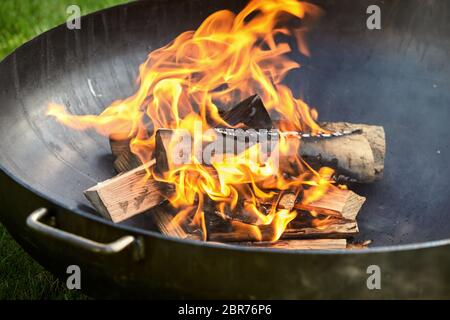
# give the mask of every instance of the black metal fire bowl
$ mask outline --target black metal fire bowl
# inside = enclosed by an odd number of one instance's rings
[[[450,3],[438,0],[420,1],[315,1],[328,12],[311,35],[311,57],[299,72],[288,79],[292,89],[300,88],[307,103],[318,108],[321,120],[344,121],[383,125],[386,131],[388,145],[384,180],[374,185],[357,188],[359,193],[369,197],[360,215],[361,238],[374,240],[371,248],[357,251],[291,251],[250,248],[232,248],[213,244],[170,239],[139,227],[146,223],[145,217],[117,225],[96,216],[82,194],[83,190],[114,175],[107,141],[93,132],[80,132],[68,129],[45,116],[47,104],[53,102],[64,103],[75,114],[98,113],[115,99],[126,97],[134,92],[139,64],[144,61],[148,52],[165,44],[183,31],[196,28],[207,15],[223,7],[238,11],[243,4],[239,1],[194,1],[137,2],[112,8],[83,17],[80,30],[70,30],[64,25],[43,34],[22,46],[0,63],[0,186],[1,221],[18,242],[38,261],[55,274],[65,277],[67,265],[77,264],[82,268],[82,289],[95,297],[272,298],[450,298],[450,184],[449,147],[450,125],[450,68],[448,61],[450,50]],[[366,9],[373,3],[382,8],[382,30],[368,30]],[[367,267],[378,264],[382,273],[382,290],[369,290],[366,285]]]

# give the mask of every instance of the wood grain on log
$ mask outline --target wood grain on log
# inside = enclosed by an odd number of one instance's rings
[[[345,222],[338,220],[338,221],[317,227],[313,227],[290,223],[288,227],[281,236],[280,240],[291,239],[296,239],[341,238],[346,238],[354,236],[359,232],[357,224],[355,221]],[[214,229],[210,227],[209,229],[208,240],[220,242],[243,242],[266,241],[272,241],[275,231],[272,225],[262,225],[260,226],[248,225],[244,228],[239,228],[239,232],[233,232],[233,228],[230,228],[221,232],[219,231],[213,231]],[[255,228],[259,228],[259,232],[255,229]]]
[[[115,158],[113,165],[117,173],[121,173],[126,172],[138,167],[138,166],[143,165],[136,155],[131,152],[130,145],[131,139],[117,140],[110,137],[109,142],[110,142],[111,152]]]
[[[349,220],[356,220],[356,217],[366,199],[366,198],[358,195],[352,191],[340,189],[334,186],[329,188],[325,194],[318,200],[308,203],[299,202],[293,206],[297,209],[308,211],[313,211],[318,214],[329,215],[338,215]]]
[[[279,240],[275,242],[247,242],[235,243],[235,245],[243,246],[247,246],[278,249],[295,250],[329,250],[346,249],[347,245],[347,239],[310,239],[308,240]]]
[[[135,215],[142,213],[158,205],[165,200],[170,191],[170,187],[147,176],[149,168],[154,165],[155,160],[139,167],[100,183],[93,187],[85,191],[85,195],[98,212],[104,217],[117,223],[130,218]]]

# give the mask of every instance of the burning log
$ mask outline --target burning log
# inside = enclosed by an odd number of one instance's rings
[[[297,214],[297,218],[290,222],[287,228],[281,236],[281,239],[337,238],[347,238],[356,235],[359,231],[356,219],[357,214],[365,201],[365,198],[360,196],[349,190],[343,190],[333,187],[320,199],[308,204],[296,203],[296,196],[290,192],[283,195],[278,203],[278,207],[287,210],[298,209]],[[208,240],[222,242],[272,241],[275,231],[272,225],[257,225],[238,220],[227,214],[223,220],[223,214],[218,213],[215,217],[207,218]],[[314,212],[314,216],[305,212],[300,212],[304,210]]]
[[[378,126],[356,125],[345,123],[331,123],[324,126],[335,129],[341,135],[335,136],[302,138],[302,133],[291,133],[275,132],[275,134],[284,135],[289,139],[302,139],[300,147],[292,156],[296,157],[299,153],[303,159],[316,169],[325,166],[333,168],[347,180],[363,183],[369,183],[382,179],[384,164],[385,146],[384,129]],[[170,145],[177,145],[177,150],[188,151],[181,155],[177,154],[180,159],[190,160],[190,154],[193,150],[193,141],[184,137],[178,141],[171,141],[176,136],[175,131],[168,129],[159,129],[156,135],[156,146],[157,162],[156,167],[159,172],[165,172],[174,164],[169,153]],[[223,154],[227,152],[228,139],[248,139],[248,136],[238,137],[224,130],[216,129],[217,137],[224,137]],[[280,154],[279,162],[281,167],[289,173],[294,171],[289,155]],[[270,152],[273,148],[273,140],[264,139],[266,145],[264,149]],[[351,132],[345,134],[340,132]]]
[[[164,210],[168,208],[160,207],[153,212],[152,211],[152,216],[160,232],[165,235],[177,238],[185,239],[198,240],[202,239],[201,235],[197,232],[195,232],[199,230],[188,230],[188,232],[181,226],[173,222],[173,216]]]
[[[385,135],[383,127],[377,126],[341,122],[337,123],[325,123],[321,126],[327,130],[334,132],[338,132],[360,130],[360,134],[345,135],[338,137],[327,139],[318,139],[311,141],[306,140],[301,144],[300,153],[304,160],[313,165],[317,163],[317,167],[325,166],[329,166],[337,170],[337,172],[349,178],[353,181],[363,183],[370,183],[381,179],[383,175],[385,152]]]
[[[345,249],[347,246],[347,239],[308,239],[306,240],[279,240],[275,242],[262,241],[260,242],[234,242],[233,245],[246,246],[252,246],[256,247],[280,249],[293,250],[326,250]],[[193,232],[188,233],[180,226],[173,222],[173,216],[161,210],[157,210],[152,215],[160,231],[164,234],[168,236],[184,239],[200,240],[201,236]]]
[[[235,221],[222,222],[211,223],[207,226],[208,230],[208,240],[219,242],[246,242],[273,241],[275,234],[275,228],[271,225],[263,225],[257,226]],[[334,239],[347,238],[354,236],[359,232],[356,221],[347,221],[340,219],[333,221],[318,227],[308,226],[303,223],[299,223],[291,222],[288,227],[279,238],[283,240],[294,239],[309,239],[330,238]]]
[[[85,191],[86,197],[102,216],[115,222],[119,222],[149,210],[164,200],[170,193],[170,188],[158,182],[151,177],[143,179],[148,173],[148,170],[155,162],[143,165],[137,157],[130,151],[130,139],[121,139],[110,136],[111,153],[117,158],[114,162],[114,166],[117,172],[121,173],[126,172],[126,173],[101,183]],[[256,94],[246,99],[230,110],[221,115],[228,125],[235,126],[262,128],[271,128],[272,124],[271,120],[260,98]],[[160,159],[164,154],[156,150],[155,154],[160,164],[168,162]],[[160,143],[167,140],[161,140],[160,134]],[[219,126],[225,124],[216,124]]]
[[[262,101],[258,95],[253,95],[241,102],[230,110],[222,114],[221,117],[229,126],[255,130],[272,128],[272,121]],[[156,171],[160,173],[165,172],[178,163],[172,159],[172,155],[169,153],[170,145],[178,144],[177,149],[181,151],[188,150],[195,152],[192,139],[186,139],[175,134],[175,130],[160,128],[156,134],[155,143]],[[185,163],[190,160],[190,153],[184,154],[175,154],[179,159],[183,159]],[[225,123],[221,123],[215,122],[212,127],[224,127]],[[179,138],[179,141],[171,141],[175,138]],[[198,158],[201,158],[201,154]]]
[[[279,240],[275,242],[239,242],[233,243],[234,245],[245,246],[252,246],[256,247],[280,249],[293,250],[326,250],[345,249],[347,246],[347,239],[309,239],[307,240]],[[183,239],[200,240],[201,236],[192,232],[188,233],[180,226],[173,222],[173,216],[162,210],[157,210],[152,215],[160,231],[165,235]]]
[[[359,232],[358,226],[356,221],[349,221],[341,219],[331,219],[324,224],[320,226],[313,226],[305,227],[304,223],[295,221],[291,222],[289,226],[282,235],[281,239],[299,239],[322,238],[348,238],[357,235]]]
[[[104,217],[116,223],[125,220],[150,209],[162,203],[170,192],[170,186],[157,181],[151,177],[147,177],[149,168],[154,165],[153,161],[132,170],[100,183],[93,187],[85,191],[85,195],[98,212]]]

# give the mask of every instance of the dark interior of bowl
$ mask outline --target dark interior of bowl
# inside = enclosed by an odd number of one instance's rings
[[[353,187],[368,199],[359,216],[361,239],[373,239],[373,246],[413,243],[449,238],[450,192],[449,140],[450,126],[450,68],[448,62],[450,39],[449,3],[442,1],[346,1],[316,1],[327,13],[310,36],[311,59],[302,59],[303,67],[286,79],[294,92],[319,110],[320,120],[375,124],[384,126],[387,139],[387,150],[384,180],[372,185]],[[156,2],[140,2],[114,8],[82,18],[82,30],[68,30],[64,25],[46,33],[26,44],[0,64],[0,164],[11,174],[27,185],[72,209],[93,212],[83,194],[83,190],[114,175],[108,140],[94,132],[70,130],[45,116],[48,102],[62,103],[74,114],[98,114],[114,100],[127,97],[135,91],[139,65],[144,61],[148,52],[165,44],[182,31],[196,28],[205,17],[218,9],[227,8],[237,11],[242,5],[241,1],[160,1]],[[382,30],[368,30],[366,26],[366,8],[371,4],[378,4],[382,9]],[[138,225],[147,219],[141,218],[124,224]]]

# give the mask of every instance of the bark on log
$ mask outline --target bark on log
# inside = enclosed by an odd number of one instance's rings
[[[344,122],[325,122],[321,124],[323,128],[331,131],[348,130],[354,130],[359,129],[362,131],[362,135],[368,140],[370,146],[373,153],[374,161],[375,179],[378,180],[382,179],[383,175],[386,149],[385,134],[384,128],[381,126],[362,124],[355,124]]]
[[[337,123],[325,123],[321,126],[327,130],[335,132],[350,130],[360,129],[362,133],[348,135],[327,139],[317,139],[313,141],[304,140],[301,144],[300,153],[304,160],[313,165],[322,166],[329,166],[337,170],[338,173],[350,178],[356,182],[365,183],[371,183],[379,180],[383,177],[385,152],[385,135],[383,127],[360,124],[353,124],[342,122]]]
[[[336,170],[337,176],[341,175],[352,181],[362,183],[370,183],[381,179],[383,174],[385,148],[384,131],[382,127],[362,125],[351,125],[346,123],[327,125],[329,127],[346,129],[351,126],[354,131],[360,126],[362,131],[335,137],[302,138],[300,145],[300,150],[294,150],[291,155],[279,154],[280,168],[296,176],[296,170],[291,162],[292,157],[299,153],[304,160],[317,169],[323,166],[329,166]],[[169,152],[169,144],[177,145],[177,149],[185,152],[184,157],[190,160],[190,154],[195,153],[192,141],[186,138],[181,141],[171,142],[175,135],[173,130],[167,129],[160,129],[157,133],[156,147],[157,163],[157,168],[160,173],[168,170],[171,156]],[[247,141],[247,134],[241,137],[217,128],[216,133],[219,138],[225,138],[222,150],[214,150],[224,154],[229,151],[226,146],[229,139],[236,141]],[[274,145],[271,139],[262,141],[267,144],[265,148],[269,155]],[[300,139],[296,135],[289,134],[287,139]],[[273,134],[286,135],[281,132]],[[252,146],[247,142],[246,147]],[[336,130],[339,132],[344,130]]]

